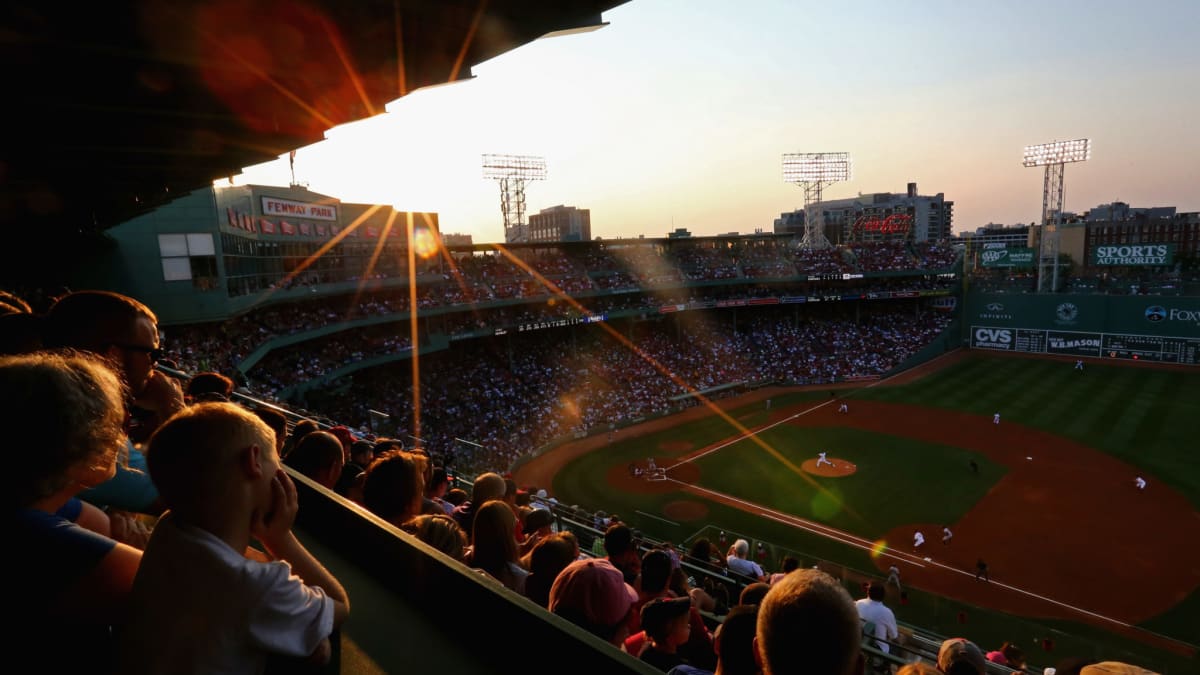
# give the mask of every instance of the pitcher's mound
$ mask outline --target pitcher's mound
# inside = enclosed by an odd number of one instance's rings
[[[826,477],[842,477],[854,474],[858,470],[855,464],[846,460],[829,456],[828,460],[833,463],[833,467],[826,463],[817,466],[818,459],[810,459],[803,462],[801,466],[804,471],[816,475]]]

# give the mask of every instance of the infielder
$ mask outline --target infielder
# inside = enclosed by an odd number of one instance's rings
[[[891,565],[888,570],[889,574],[885,583],[890,584],[894,583],[898,591],[903,592],[902,589],[900,579],[900,571],[898,567],[894,565]]]
[[[918,531],[914,535],[914,542],[913,546],[915,550],[925,543],[925,539],[922,532]]]
[[[838,411],[840,413],[848,413],[848,405],[846,402],[842,402],[839,406]]]
[[[836,466],[833,462],[828,460],[826,456],[828,454],[824,451],[818,453],[818,457],[816,466],[820,466],[823,464],[827,464],[832,467]]]
[[[943,544],[949,544],[953,536],[952,532],[948,526],[943,528]]]
[[[1000,412],[995,412],[993,418],[993,423],[997,425],[1000,423]]]
[[[1135,478],[1135,483],[1136,487],[1140,490],[1144,490],[1147,484],[1146,480],[1143,477],[1139,476]]]

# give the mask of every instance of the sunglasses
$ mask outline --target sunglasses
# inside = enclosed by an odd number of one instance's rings
[[[114,346],[122,349],[148,354],[152,361],[156,361],[162,358],[165,353],[163,349],[159,348],[152,348],[140,345],[118,343],[114,343]]]

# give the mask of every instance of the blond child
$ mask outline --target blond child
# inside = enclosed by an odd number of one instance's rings
[[[230,403],[205,403],[185,409],[168,420],[152,437],[147,455],[150,472],[169,510],[155,526],[133,586],[130,617],[120,642],[118,673],[261,673],[270,654],[308,658],[318,663],[329,660],[329,635],[349,616],[348,596],[340,584],[300,543],[291,530],[298,510],[297,489],[280,465],[273,431],[255,415]],[[252,537],[260,542],[271,560],[266,562],[246,556]]]

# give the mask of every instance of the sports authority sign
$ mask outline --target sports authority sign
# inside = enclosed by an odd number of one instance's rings
[[[286,216],[297,218],[331,221],[337,221],[337,209],[336,205],[307,203],[263,196],[262,201],[263,214],[267,216]]]
[[[1093,266],[1161,266],[1173,264],[1175,244],[1133,244],[1131,245],[1106,245],[1098,246],[1093,249],[1091,262]]]
[[[993,248],[981,251],[979,258],[981,267],[1033,267],[1034,259],[1034,250],[1030,248]]]

